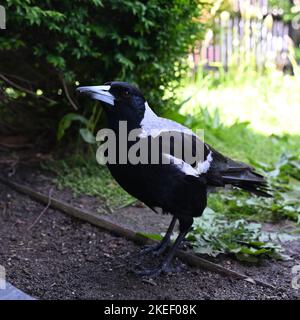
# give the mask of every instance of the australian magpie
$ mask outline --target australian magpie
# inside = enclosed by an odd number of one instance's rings
[[[151,252],[156,255],[162,254],[169,248],[170,238],[177,219],[179,223],[179,235],[157,268],[140,270],[141,275],[157,275],[163,272],[173,271],[171,262],[176,250],[189,231],[193,223],[193,218],[201,216],[207,204],[208,192],[215,188],[230,185],[246,190],[260,196],[269,196],[266,180],[249,166],[241,162],[235,161],[223,155],[204,142],[192,131],[179,123],[157,116],[149,106],[144,96],[138,88],[125,82],[108,82],[101,86],[78,87],[78,91],[102,102],[107,118],[107,126],[115,133],[118,142],[122,141],[119,126],[120,122],[125,121],[129,130],[138,129],[140,133],[135,141],[130,141],[126,147],[126,151],[138,140],[148,141],[159,138],[159,147],[158,151],[159,161],[155,163],[150,162],[144,163],[122,163],[118,162],[112,163],[107,163],[108,168],[115,179],[127,192],[155,211],[159,208],[165,213],[170,213],[173,217],[169,227],[163,239],[158,245],[145,248],[142,253]],[[180,134],[183,149],[189,148],[193,153],[198,145],[202,151],[200,156],[189,159],[184,152],[175,152],[176,146],[174,138]],[[164,140],[164,134],[175,134],[169,148],[163,148]],[[148,143],[147,148],[149,154],[154,153]],[[168,158],[167,162],[161,161]]]

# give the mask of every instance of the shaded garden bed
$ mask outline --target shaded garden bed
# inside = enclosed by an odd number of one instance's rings
[[[256,265],[242,264],[227,256],[220,256],[211,260],[229,268],[275,285],[275,289],[265,288],[196,268],[186,266],[185,271],[175,275],[163,276],[157,280],[145,281],[138,277],[130,269],[137,261],[136,254],[140,248],[131,242],[103,231],[86,223],[78,221],[50,208],[36,221],[45,206],[41,205],[1,184],[0,200],[2,208],[1,212],[0,233],[1,240],[0,261],[7,268],[8,280],[21,289],[37,298],[44,299],[69,299],[73,298],[94,299],[138,299],[254,299],[296,299],[299,293],[291,287],[291,267],[297,263],[299,243],[290,243],[291,254],[295,256],[293,261],[281,261],[265,260]],[[143,232],[158,233],[164,231],[170,217],[154,214],[147,208],[129,207],[110,214],[105,213],[105,218],[123,225]],[[25,167],[15,172],[14,179],[33,185],[38,190],[47,194],[53,186],[50,176],[32,167]],[[103,204],[100,199],[87,196],[75,196],[68,190],[60,191],[54,188],[53,195],[80,208],[91,211],[97,211]],[[149,263],[150,257],[143,262]]]

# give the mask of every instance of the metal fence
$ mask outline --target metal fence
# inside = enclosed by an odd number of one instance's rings
[[[195,69],[201,64],[208,68],[219,66],[223,66],[225,70],[232,64],[237,64],[243,61],[254,63],[259,67],[263,67],[268,62],[273,62],[282,70],[288,61],[287,53],[291,41],[289,37],[289,25],[282,21],[281,12],[278,10],[271,10],[268,6],[268,0],[240,1],[235,1],[236,5],[232,13],[227,12],[223,12],[220,17],[215,19],[213,27],[207,33],[205,39],[197,44],[192,53],[191,59]]]

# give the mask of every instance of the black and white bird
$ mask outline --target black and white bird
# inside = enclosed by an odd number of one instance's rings
[[[192,226],[194,217],[201,216],[207,204],[208,192],[217,187],[223,187],[227,185],[231,185],[260,196],[269,196],[266,180],[249,166],[241,162],[237,162],[223,155],[201,140],[189,129],[174,121],[157,116],[150,108],[145,98],[138,88],[125,82],[108,82],[101,86],[78,87],[78,91],[102,102],[107,118],[107,126],[115,132],[118,141],[121,141],[119,126],[120,121],[126,121],[128,130],[140,129],[140,134],[137,139],[152,140],[166,133],[178,134],[182,137],[183,147],[188,146],[194,151],[199,144],[203,151],[202,156],[192,162],[187,160],[184,155],[178,158],[174,144],[168,150],[167,154],[160,139],[159,159],[170,159],[168,163],[161,161],[157,163],[139,163],[135,164],[124,163],[107,164],[109,170],[120,186],[133,196],[155,211],[160,208],[163,213],[170,213],[173,217],[169,227],[162,241],[157,245],[144,249],[143,253],[151,252],[156,255],[162,254],[169,248],[171,235],[177,219],[179,223],[179,235],[159,265],[151,269],[143,269],[140,273],[144,275],[157,275],[163,272],[173,271],[171,262],[177,249]],[[130,142],[126,148],[130,148],[134,142]],[[152,132],[156,132],[155,138]]]

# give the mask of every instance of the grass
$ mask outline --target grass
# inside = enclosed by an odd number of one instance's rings
[[[278,135],[286,134],[299,135],[300,132],[299,123],[294,120],[300,117],[300,111],[299,104],[300,98],[299,81],[294,76],[284,75],[278,71],[274,71],[267,75],[252,74],[247,77],[234,77],[230,74],[216,79],[214,74],[199,75],[198,80],[194,83],[188,84],[182,91],[183,97],[194,96],[182,108],[181,112],[191,114],[195,116],[199,113],[199,107],[213,113],[214,110],[219,110],[224,125],[229,126],[233,125],[236,121],[241,122],[249,122],[249,127],[256,132],[267,135],[273,134]]]
[[[56,173],[56,177],[54,181],[58,186],[60,188],[70,188],[76,194],[84,194],[98,197],[105,202],[108,212],[118,209],[134,202],[135,200],[122,189],[112,177],[107,168],[96,163],[96,161],[89,153],[85,156],[81,155],[73,156],[63,160],[60,160],[45,164],[46,168]]]
[[[200,73],[197,80],[188,82],[181,91],[182,100],[192,97],[189,101],[181,107],[180,113],[194,119],[194,126],[202,125],[205,132],[206,141],[214,145],[230,155],[245,159],[251,158],[270,163],[274,163],[283,151],[297,152],[300,147],[300,127],[299,123],[300,115],[300,109],[299,105],[300,99],[300,80],[296,77],[285,75],[278,71],[273,71],[263,75],[254,72],[238,70],[234,70],[227,74],[219,73],[219,75]]]
[[[286,171],[273,178],[275,170],[280,171],[279,159],[283,155],[296,155],[286,161],[297,161],[296,167],[300,162],[299,152],[300,148],[300,105],[300,83],[299,78],[288,75],[283,75],[280,71],[272,70],[262,75],[252,70],[233,70],[228,73],[200,73],[197,80],[187,83],[181,92],[182,100],[189,100],[181,108],[180,113],[184,116],[186,124],[193,128],[204,128],[205,141],[227,155],[251,164],[266,175],[269,175],[275,188],[276,181],[289,176],[291,172]],[[254,197],[251,201],[248,196],[239,192],[212,195],[209,200],[209,206],[218,212],[238,218],[244,218],[261,221],[284,218],[290,218],[294,220],[299,220],[300,206],[299,201],[291,206],[283,199],[290,199],[290,193],[300,195],[298,182],[294,179],[287,182],[287,189],[275,194],[275,200],[258,200]]]

